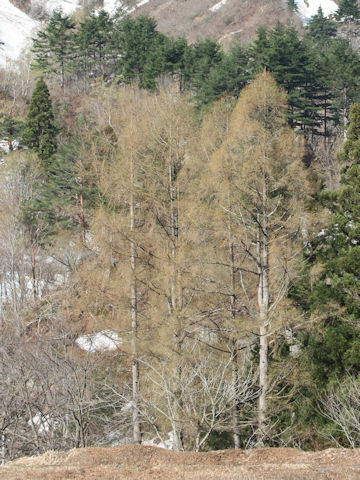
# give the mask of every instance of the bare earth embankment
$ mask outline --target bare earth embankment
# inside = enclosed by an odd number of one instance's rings
[[[93,448],[72,450],[66,453],[50,452],[35,458],[22,458],[0,468],[0,480],[91,480],[155,480],[259,480],[313,480],[317,479],[336,480],[360,479],[360,450],[351,450],[331,449],[314,453],[301,452],[294,449],[263,449],[244,451],[227,450],[206,453],[174,452],[146,446],[129,445],[113,448]]]

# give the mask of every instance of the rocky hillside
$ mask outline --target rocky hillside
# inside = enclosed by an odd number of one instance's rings
[[[257,27],[262,24],[271,25],[278,21],[300,25],[301,21],[298,15],[294,15],[289,9],[286,1],[278,0],[190,0],[149,0],[137,11],[149,14],[156,18],[160,29],[166,33],[176,35],[184,35],[191,41],[208,36],[224,42],[228,42],[235,37],[245,41],[250,40]]]

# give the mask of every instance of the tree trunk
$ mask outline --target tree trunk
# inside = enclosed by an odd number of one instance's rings
[[[178,314],[178,309],[180,305],[180,301],[178,293],[178,275],[177,258],[179,234],[178,221],[178,191],[176,187],[176,173],[172,146],[173,132],[171,128],[170,135],[170,145],[168,169],[169,194],[170,200],[170,227],[171,231],[170,240],[170,257],[171,267],[170,290],[170,314],[175,322],[174,328],[175,350],[177,355],[181,356],[182,340],[182,326]],[[175,375],[177,379],[178,388],[175,392],[173,437],[173,450],[183,450],[182,413],[181,387],[182,377],[182,367],[177,365]]]
[[[6,461],[7,443],[6,439],[6,435],[7,434],[3,433],[1,435],[1,465],[5,465]]]
[[[344,141],[347,140],[347,128],[349,120],[348,115],[348,100],[347,89],[345,86],[344,90],[343,95],[344,93],[344,101],[343,118],[344,136]]]
[[[240,414],[238,396],[238,357],[237,344],[236,340],[232,340],[232,350],[231,354],[232,358],[232,377],[234,388],[234,396],[232,410],[233,431],[234,449],[240,449],[240,431],[239,426],[240,422],[239,420]],[[234,253],[234,247],[232,235],[231,220],[231,208],[230,187],[228,193],[228,246],[229,250],[230,280],[230,286],[231,290],[230,299],[230,314],[233,322],[235,322],[235,303],[236,299],[235,292],[235,276]]]
[[[85,245],[86,239],[86,223],[85,218],[84,201],[82,193],[80,193],[79,198],[79,205],[80,209],[79,216],[79,222],[81,230],[81,240],[83,245]]]
[[[232,373],[234,389],[234,395],[232,411],[233,431],[234,448],[239,450],[240,446],[240,442],[241,438],[240,433],[240,412],[238,394],[239,375],[238,368],[238,358],[237,343],[234,339],[232,347],[233,347],[232,358]]]
[[[32,251],[32,274],[33,292],[34,300],[36,300],[38,295],[36,284],[36,260],[35,249],[35,245],[33,242],[31,247]]]
[[[133,438],[133,442],[140,444],[142,439],[139,412],[140,402],[139,362],[138,357],[137,341],[138,315],[136,275],[136,247],[134,239],[135,227],[135,202],[134,193],[132,190],[130,198],[130,229],[131,233],[130,250],[130,260],[131,272],[130,289],[131,311],[131,332],[132,338],[131,342],[132,354],[132,404]],[[134,173],[134,167],[132,159],[131,161],[131,184],[133,189],[135,184]]]
[[[258,289],[258,296],[259,318],[260,325],[259,330],[260,337],[259,360],[259,384],[260,392],[258,406],[258,421],[257,446],[263,446],[267,431],[267,401],[268,379],[268,329],[269,297],[269,246],[266,231],[266,224],[265,219],[258,231],[258,237],[257,254],[259,278]],[[260,215],[258,215],[258,223],[260,226]]]

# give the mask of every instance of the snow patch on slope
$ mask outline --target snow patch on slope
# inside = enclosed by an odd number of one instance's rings
[[[136,8],[139,8],[144,5],[148,3],[150,0],[141,0],[136,6]]]
[[[212,12],[215,12],[219,10],[220,8],[226,4],[228,0],[221,0],[221,1],[217,3],[212,7],[208,9]]]
[[[40,1],[36,0],[32,0],[32,4],[39,5],[49,14],[52,14],[56,10],[62,10],[65,14],[69,15],[75,12],[80,7],[79,0],[42,0]]]
[[[122,2],[118,0],[104,0],[103,5],[104,10],[108,12],[109,14],[113,14],[118,8],[122,8]]]
[[[0,41],[5,44],[0,46],[0,66],[6,66],[8,60],[16,60],[20,55],[22,50],[30,45],[31,38],[34,34],[35,30],[39,27],[40,23],[32,19],[22,11],[14,6],[9,0],[0,0]]]
[[[338,5],[332,0],[295,0],[298,8],[298,12],[304,21],[308,21],[311,17],[315,15],[320,7],[321,7],[325,16],[328,16],[336,12]]]
[[[134,7],[130,7],[124,6],[122,1],[120,0],[104,0],[103,6],[104,10],[111,14],[115,13],[116,10],[120,8],[121,9],[127,14],[131,14],[132,13],[137,9],[148,3],[149,3],[150,0],[140,0]]]
[[[83,335],[77,338],[75,343],[77,344],[79,348],[90,353],[112,351],[116,350],[122,343],[122,340],[114,330],[109,329],[100,332]]]

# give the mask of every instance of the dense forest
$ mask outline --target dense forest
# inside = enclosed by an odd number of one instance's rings
[[[162,35],[151,18],[91,11],[72,18],[57,10],[33,40],[32,54],[13,72],[0,71],[1,118],[0,129],[3,148],[0,182],[0,305],[0,430],[2,461],[53,449],[146,442],[183,450],[290,446],[307,449],[360,446],[360,56],[354,43],[360,15],[356,0],[342,0],[335,18],[326,18],[320,8],[302,32],[281,24],[272,29],[260,27],[252,44],[235,44],[227,51],[210,39],[192,44]]]

